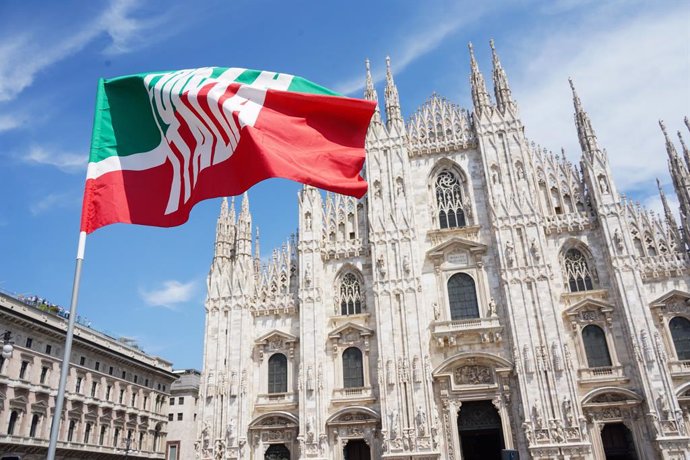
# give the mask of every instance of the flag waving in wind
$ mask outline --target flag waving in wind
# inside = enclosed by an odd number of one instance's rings
[[[375,108],[375,102],[347,98],[299,77],[279,73],[233,68],[208,68],[141,74],[100,81],[82,213],[81,230],[88,233],[108,224],[119,222],[167,227],[184,224],[193,205],[204,199],[239,194],[258,182],[271,177],[282,177],[343,194],[362,197],[368,186],[360,175],[365,156],[364,142],[368,125]]]

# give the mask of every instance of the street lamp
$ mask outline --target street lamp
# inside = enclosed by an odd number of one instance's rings
[[[128,454],[134,450],[132,449],[131,448],[132,441],[131,437],[128,436],[125,440],[125,444],[124,448],[125,452],[125,457],[123,458],[127,459],[128,458]]]
[[[2,337],[3,343],[1,356],[5,359],[11,358],[14,347],[13,348],[13,343],[10,330],[3,332]]]

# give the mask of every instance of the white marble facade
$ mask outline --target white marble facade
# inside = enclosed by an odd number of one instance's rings
[[[236,219],[235,205],[224,201],[218,222],[215,254],[209,275],[204,360],[199,400],[196,456],[205,459],[432,459],[495,458],[501,447],[518,450],[522,459],[689,458],[690,398],[690,294],[687,247],[690,180],[687,147],[683,159],[667,136],[666,146],[681,207],[681,229],[669,209],[661,218],[626,200],[616,189],[605,151],[599,146],[589,119],[573,87],[575,122],[582,148],[581,169],[526,139],[518,110],[495,50],[492,71],[494,95],[490,97],[470,47],[473,109],[467,111],[435,94],[405,123],[389,64],[385,92],[385,122],[377,109],[367,137],[367,194],[361,201],[305,187],[299,194],[299,232],[262,266],[246,194]],[[367,64],[366,98],[378,101]]]

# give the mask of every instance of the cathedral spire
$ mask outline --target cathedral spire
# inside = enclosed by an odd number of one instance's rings
[[[403,123],[399,99],[398,91],[393,79],[392,71],[391,70],[390,57],[386,56],[386,79],[385,96],[386,118],[387,116],[386,126],[390,132],[394,128],[398,128],[402,133]]]
[[[690,170],[690,151],[685,143],[681,133],[679,130],[677,133],[682,149],[685,162],[688,169]]]
[[[228,202],[227,197],[223,197],[222,199],[221,206],[220,218],[224,218],[228,216]]]
[[[375,112],[371,120],[372,124],[381,125],[382,123],[380,111],[378,103],[378,97],[373,81],[370,69],[370,62],[367,58],[365,62],[366,70],[366,84],[364,94],[364,99],[376,102]]]
[[[669,205],[665,194],[658,178],[657,177],[656,181],[666,220],[672,230],[677,231],[678,227],[672,212]]]
[[[251,257],[252,223],[251,215],[249,209],[249,202],[248,193],[244,192],[241,204],[241,209],[237,223],[237,254]]]
[[[659,125],[664,136],[666,149],[671,170],[671,175],[674,176],[674,180],[681,180],[688,176],[688,167],[684,164],[668,134],[666,127],[663,120],[659,120]]]
[[[235,197],[232,197],[229,211],[229,219],[234,223],[236,219],[235,204]]]
[[[226,197],[223,197],[221,204],[221,208],[217,222],[215,242],[215,251],[214,258],[223,257],[232,257],[236,229],[234,215],[234,206],[230,212],[228,209],[228,201]]]
[[[583,153],[587,154],[590,158],[594,156],[602,153],[598,145],[596,135],[592,127],[591,122],[587,113],[584,109],[574,86],[573,80],[569,77],[569,81],[572,92],[575,111],[575,118],[579,141]]]
[[[471,82],[472,97],[475,111],[478,115],[486,109],[491,106],[491,103],[487,91],[484,79],[480,71],[474,55],[472,43],[470,41],[468,45],[470,56],[471,69],[470,84]]]
[[[494,45],[494,40],[490,39],[490,46],[492,51],[493,73],[493,82],[497,109],[503,113],[508,109],[513,111],[516,109],[516,105],[513,99],[506,74],[502,66]]]
[[[255,246],[254,250],[255,254],[255,259],[260,262],[260,234],[259,227],[257,224],[255,234]]]

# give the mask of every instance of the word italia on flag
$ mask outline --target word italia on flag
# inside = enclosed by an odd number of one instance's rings
[[[264,179],[278,177],[294,180],[338,193],[362,197],[368,186],[360,174],[365,159],[364,142],[369,123],[375,109],[375,102],[344,97],[302,78],[281,73],[233,68],[211,67],[187,70],[139,74],[100,81],[82,212],[81,231],[89,233],[105,225],[120,222],[166,227],[179,225],[187,221],[191,209],[199,200],[240,194]]]

